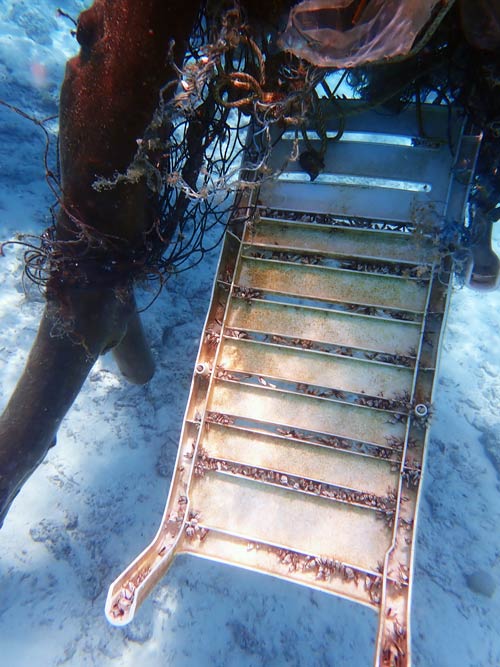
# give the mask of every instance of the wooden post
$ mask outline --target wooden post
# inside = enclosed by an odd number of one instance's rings
[[[60,151],[63,195],[56,226],[56,240],[63,252],[52,264],[47,290],[47,305],[23,374],[0,420],[0,525],[13,499],[24,482],[43,459],[65,414],[71,406],[97,357],[104,351],[115,347],[117,362],[128,379],[137,383],[148,382],[154,371],[154,364],[135,305],[133,293],[134,267],[144,254],[146,232],[150,226],[145,178],[102,191],[95,190],[93,185],[98,177],[110,178],[126,171],[158,104],[161,86],[176,77],[167,59],[170,42],[175,39],[174,57],[180,62],[198,10],[198,3],[188,0],[97,0],[80,16],[77,31],[80,53],[68,62],[60,100]]]

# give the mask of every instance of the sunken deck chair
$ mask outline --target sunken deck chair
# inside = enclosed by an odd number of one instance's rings
[[[394,117],[375,110],[361,112],[359,102],[349,101],[347,129],[340,141],[333,141],[338,129],[333,119],[326,127],[327,148],[322,171],[312,183],[296,161],[243,197],[248,216],[230,222],[225,238],[193,377],[173,477],[162,522],[154,540],[110,586],[106,606],[107,619],[117,627],[127,623],[178,554],[187,553],[268,574],[364,604],[379,614],[374,665],[406,667],[411,664],[410,613],[416,522],[424,466],[433,389],[452,281],[452,257],[441,241],[447,229],[462,225],[480,138],[464,131],[464,122],[439,105],[422,105],[418,122],[415,106]],[[294,133],[284,133],[274,147],[269,166],[278,170],[289,156]],[[310,131],[308,145],[319,145],[319,137]]]

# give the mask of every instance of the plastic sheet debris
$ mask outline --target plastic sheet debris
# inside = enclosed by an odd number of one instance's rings
[[[411,50],[416,37],[430,19],[439,0],[363,0],[356,2],[349,0],[305,0],[294,7],[290,13],[287,27],[281,38],[282,48],[320,67],[333,67],[344,68],[404,55]]]

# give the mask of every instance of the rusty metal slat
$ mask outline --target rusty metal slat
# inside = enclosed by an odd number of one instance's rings
[[[388,437],[403,438],[405,430],[403,422],[390,423],[391,413],[383,411],[300,394],[296,394],[262,387],[231,382],[216,381],[206,409],[214,412],[230,414],[234,417],[244,418],[318,432],[333,433],[339,436],[376,444],[385,445]]]
[[[277,470],[293,475],[315,479],[323,482],[360,490],[381,496],[386,495],[388,487],[395,487],[398,474],[391,470],[391,463],[384,459],[369,458],[362,455],[306,443],[289,438],[279,437],[212,424],[204,433],[202,445],[208,456],[237,461],[246,465]]]
[[[382,395],[386,398],[398,398],[405,392],[411,392],[414,371],[412,369],[366,360],[343,356],[337,356],[320,352],[280,346],[273,344],[231,338],[223,341],[218,363],[227,371],[234,370],[268,377],[275,379],[315,385],[327,388],[334,388],[350,392],[363,393],[369,388],[369,393],[374,396]]]
[[[295,475],[271,468],[253,466],[231,459],[225,459],[208,456],[204,451],[200,451],[200,456],[197,463],[196,474],[204,475],[208,471],[215,471],[221,475],[251,480],[264,485],[281,489],[286,488],[298,494],[313,498],[319,497],[328,499],[330,502],[344,504],[355,507],[359,507],[378,513],[380,519],[385,521],[387,525],[392,525],[395,514],[396,489],[394,487],[388,488],[385,495],[368,494],[366,491],[327,482],[314,478]]]
[[[344,560],[362,568],[376,569],[378,561],[384,558],[390,539],[390,534],[385,525],[372,510],[332,502],[319,496],[305,496],[288,489],[264,485],[252,480],[210,472],[198,479],[192,490],[191,504],[193,508],[201,507],[200,520],[204,526],[244,536],[249,540],[268,541],[281,544],[288,548],[313,553],[330,554],[339,560]]]
[[[291,438],[298,443],[311,444],[320,447],[324,447],[330,450],[356,454],[362,457],[381,459],[393,464],[401,464],[401,440],[394,436],[388,436],[386,443],[382,444],[372,443],[341,436],[331,432],[311,431],[301,430],[284,425],[247,419],[220,419],[221,413],[207,412],[207,425],[211,429],[214,425],[252,434],[271,436],[277,438]],[[187,419],[187,423],[199,430],[199,421]],[[414,434],[415,441],[421,443],[421,439]]]
[[[241,300],[234,300],[230,305],[227,320],[228,326],[235,328],[281,336],[286,336],[331,344],[392,354],[406,354],[410,350],[417,349],[420,333],[420,326],[417,322],[401,321],[304,306],[297,306],[283,303],[254,300],[250,304]]]
[[[433,193],[419,193],[402,190],[394,190],[356,186],[325,184],[318,184],[314,186],[314,192],[311,197],[311,183],[295,183],[279,181],[264,182],[260,189],[261,199],[269,208],[293,210],[299,212],[309,213],[313,202],[315,213],[378,219],[397,222],[404,221],[415,223],[415,209],[427,207],[434,205]],[[437,206],[437,214],[442,213],[442,207]]]
[[[256,214],[244,237],[244,242],[250,242],[255,231],[255,224],[261,221],[265,221],[295,225],[309,225],[345,230],[353,230],[361,232],[380,232],[405,235],[413,234],[415,224],[405,220],[398,220],[368,216],[357,216],[353,214],[331,214],[322,212],[312,205],[308,211],[298,210],[285,206],[280,208],[272,207],[261,201],[256,206]],[[424,240],[429,241],[430,237],[424,234]]]
[[[306,265],[295,265],[285,262],[244,257],[240,263],[236,276],[236,280],[239,286],[266,290],[303,298],[309,298],[366,305],[408,310],[414,312],[422,312],[425,305],[426,289],[416,281],[404,278]]]
[[[401,262],[407,264],[431,263],[436,253],[436,249],[429,246],[422,238],[418,239],[412,235],[389,231],[377,231],[358,229],[344,229],[332,226],[298,223],[290,223],[276,222],[263,218],[252,227],[251,246],[268,246],[274,250],[285,249],[350,257]]]

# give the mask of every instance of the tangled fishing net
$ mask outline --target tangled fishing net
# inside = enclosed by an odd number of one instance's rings
[[[238,8],[224,12],[216,18],[205,9],[201,13],[191,37],[182,68],[177,68],[171,55],[170,63],[178,76],[163,86],[157,110],[143,137],[137,139],[137,152],[125,173],[117,173],[111,178],[96,178],[93,186],[96,191],[112,190],[119,184],[146,181],[151,224],[141,248],[126,247],[119,239],[106,236],[82,221],[71,218],[78,231],[75,241],[57,239],[56,222],[43,233],[39,244],[33,239],[24,237],[20,242],[27,247],[25,255],[25,275],[41,287],[45,287],[51,276],[74,277],[83,282],[84,267],[92,266],[103,278],[123,267],[132,278],[141,281],[159,281],[160,287],[170,275],[194,266],[221,240],[230,217],[237,217],[242,196],[255,188],[265,179],[274,177],[265,166],[279,127],[281,132],[303,123],[311,107],[312,92],[322,75],[313,66],[299,66],[296,58],[284,56],[271,73],[269,51],[272,37],[268,35],[260,36],[256,42]],[[51,183],[61,206],[63,199]],[[46,174],[54,175],[46,164]],[[249,215],[247,205],[242,215]]]
[[[326,117],[337,116],[339,129],[336,139],[340,139],[349,113],[337,91],[344,80],[363,101],[357,111],[383,104],[391,114],[411,103],[429,102],[462,107],[479,126],[489,128],[495,140],[500,116],[499,66],[485,56],[472,61],[456,9],[442,30],[440,23],[455,3],[436,0],[305,0],[291,10],[287,26],[280,39],[276,26],[249,24],[240,6],[223,8],[220,2],[206,3],[201,10],[180,69],[169,59],[177,77],[165,83],[154,117],[143,137],[137,139],[137,153],[126,171],[105,179],[96,177],[95,190],[109,190],[121,183],[147,181],[151,225],[141,248],[122,247],[119,239],[109,238],[81,221],[76,221],[79,237],[76,243],[57,239],[55,222],[41,237],[40,243],[25,238],[25,276],[43,288],[51,275],[78,275],[76,267],[84,262],[97,264],[102,275],[113,272],[116,265],[134,280],[159,282],[160,286],[173,274],[196,265],[222,238],[229,219],[242,220],[250,215],[247,195],[265,180],[278,176],[267,168],[271,148],[285,131],[296,133],[288,160],[297,160],[313,179],[322,169],[326,144]],[[489,187],[477,191],[493,211],[498,197],[498,153],[493,164],[478,165]],[[333,90],[328,86],[330,68],[344,70]],[[319,150],[308,141],[306,127],[315,129],[321,141]],[[56,196],[54,172],[45,166]],[[299,138],[307,148],[298,154]],[[390,65],[373,65],[391,58]],[[487,36],[489,46],[494,40],[490,30]],[[109,251],[103,265],[103,248]]]

